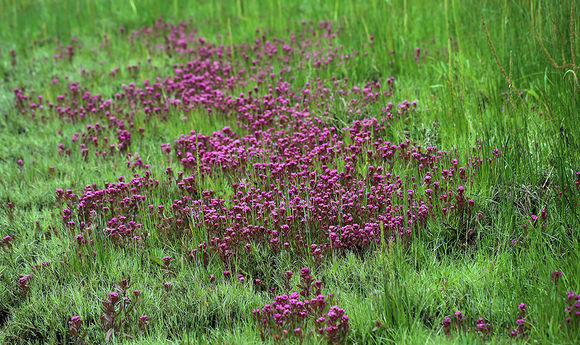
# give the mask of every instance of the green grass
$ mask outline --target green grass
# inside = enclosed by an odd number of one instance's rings
[[[339,256],[324,261],[314,274],[335,294],[352,321],[348,344],[461,344],[509,342],[506,325],[514,326],[520,302],[527,302],[531,324],[529,342],[541,344],[580,344],[578,328],[563,327],[566,290],[580,291],[579,193],[574,184],[580,165],[580,91],[574,86],[573,73],[554,69],[542,51],[536,35],[538,30],[555,61],[571,61],[569,12],[572,1],[441,1],[379,0],[291,1],[226,1],[0,0],[0,237],[15,233],[14,247],[0,252],[0,344],[73,343],[67,333],[70,316],[80,315],[88,331],[87,343],[104,343],[105,332],[99,327],[101,302],[121,278],[129,278],[144,296],[137,313],[151,316],[149,332],[132,340],[115,337],[112,342],[128,344],[190,343],[251,344],[260,342],[260,333],[252,317],[252,310],[272,301],[272,295],[251,286],[223,281],[221,264],[214,259],[207,268],[186,260],[186,250],[197,243],[193,238],[169,239],[153,231],[145,248],[118,248],[105,241],[97,241],[95,260],[81,261],[74,253],[76,246],[62,224],[54,190],[68,187],[79,195],[86,184],[102,184],[133,173],[122,154],[83,162],[77,147],[68,158],[56,153],[59,142],[69,146],[72,134],[83,130],[91,120],[63,123],[59,119],[33,120],[15,110],[12,88],[25,86],[51,99],[63,90],[63,76],[109,98],[124,84],[169,75],[180,58],[150,53],[142,43],[130,47],[118,31],[121,26],[131,30],[152,24],[160,14],[167,21],[191,20],[206,38],[229,46],[255,39],[256,28],[284,37],[301,27],[300,20],[330,20],[344,27],[338,39],[346,52],[369,51],[369,58],[355,57],[340,67],[295,70],[293,84],[300,86],[316,77],[347,76],[356,85],[372,79],[397,78],[393,101],[419,100],[418,112],[392,123],[387,140],[397,143],[406,138],[424,146],[433,145],[449,150],[455,147],[468,158],[476,139],[483,139],[485,155],[491,155],[494,147],[507,146],[501,160],[483,169],[477,181],[466,187],[485,217],[480,221],[477,241],[469,244],[462,238],[465,224],[433,221],[408,247]],[[178,171],[176,157],[166,158],[159,146],[193,130],[207,134],[227,126],[236,127],[231,117],[197,111],[171,116],[168,121],[137,119],[136,127],[145,127],[145,136],[134,135],[130,152],[138,152],[155,176],[162,176],[168,163]],[[240,264],[253,268],[248,277],[259,276],[268,287],[281,287],[284,272],[312,264],[308,259],[284,254],[272,256],[257,249]],[[472,320],[482,317],[493,322],[493,334],[483,338],[471,332],[446,337],[441,326],[443,318],[459,310]],[[513,247],[511,240],[523,234],[522,223],[545,206],[550,218],[544,229],[530,227],[525,242]],[[507,104],[502,93],[510,91],[492,53],[481,22],[482,13],[500,63],[523,95],[523,101],[511,92]],[[83,44],[72,62],[53,60],[58,39],[66,46],[73,36]],[[19,297],[17,280],[42,261],[52,262],[49,268],[36,271],[27,298]],[[232,182],[226,175],[200,181],[204,189],[214,189],[218,195],[232,195]],[[411,55],[418,46],[451,51],[416,64]],[[174,277],[163,272],[155,259],[168,255],[175,259]],[[178,192],[171,190],[155,196],[151,203],[169,205]],[[580,60],[580,24],[576,7],[574,29],[576,58]],[[339,126],[355,120],[337,105],[335,119]],[[565,273],[556,288],[549,276],[556,269]],[[129,75],[124,66],[143,63],[138,75]],[[112,40],[109,46],[93,53],[105,34]],[[172,280],[174,289],[166,297],[161,284]],[[416,174],[410,167],[396,166],[397,174]],[[80,73],[81,68],[106,72],[92,76]],[[107,73],[120,65],[120,77],[110,78]],[[15,49],[17,64],[12,67],[9,50]],[[216,284],[207,284],[209,273],[216,274]],[[367,164],[361,161],[357,169],[364,172]],[[62,80],[53,85],[50,80],[57,75]],[[26,161],[22,168],[17,165],[18,158]],[[11,212],[6,203],[15,203]],[[371,46],[369,35],[376,36]]]

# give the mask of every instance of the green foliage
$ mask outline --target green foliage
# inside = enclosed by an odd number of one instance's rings
[[[128,47],[125,40],[117,40],[120,26],[133,29],[152,24],[159,15],[172,22],[190,18],[203,35],[226,45],[253,39],[257,27],[282,36],[300,27],[300,20],[334,20],[345,29],[339,40],[347,51],[370,50],[370,62],[354,58],[339,69],[297,70],[294,75],[299,85],[318,77],[347,76],[355,83],[397,77],[396,99],[419,99],[419,110],[408,119],[395,122],[389,130],[393,142],[407,138],[418,143],[469,152],[476,139],[483,139],[483,152],[491,157],[494,147],[508,146],[499,164],[485,168],[481,177],[469,187],[484,217],[476,224],[459,221],[434,222],[406,248],[385,244],[376,253],[338,255],[319,266],[315,273],[337,297],[351,318],[351,342],[361,344],[448,344],[503,343],[509,340],[505,327],[515,323],[518,303],[527,302],[533,326],[529,337],[538,343],[578,344],[580,335],[563,327],[566,290],[580,290],[579,195],[573,184],[580,169],[579,95],[569,74],[552,68],[535,37],[538,30],[553,55],[571,60],[570,48],[560,54],[558,34],[570,36],[568,18],[571,1],[447,1],[373,0],[297,1],[73,0],[0,0],[0,237],[14,233],[14,245],[0,254],[0,344],[71,343],[67,323],[72,315],[80,315],[88,329],[87,343],[103,343],[105,335],[99,326],[100,304],[121,278],[129,278],[144,296],[138,312],[151,317],[149,332],[134,339],[113,338],[113,342],[127,344],[188,343],[258,343],[261,337],[252,319],[252,310],[271,301],[270,287],[281,292],[283,271],[313,264],[307,260],[282,254],[272,257],[255,248],[240,266],[248,267],[247,280],[258,277],[264,280],[262,291],[249,284],[224,282],[219,263],[211,261],[207,268],[189,262],[184,249],[195,243],[194,239],[164,238],[155,234],[144,251],[117,248],[108,243],[99,243],[95,261],[83,262],[74,254],[75,247],[60,220],[60,209],[53,194],[58,187],[80,192],[87,184],[108,182],[133,173],[122,155],[104,160],[92,157],[86,162],[56,154],[57,145],[86,127],[86,123],[63,123],[54,119],[33,121],[19,115],[13,104],[12,88],[23,86],[49,96],[59,91],[49,80],[66,75],[97,92],[113,96],[123,82],[137,82],[171,73],[174,61],[159,54],[135,76],[121,68],[121,77],[112,81],[103,76],[83,75],[80,68],[110,70],[144,61],[150,54],[144,46]],[[195,111],[170,118],[166,123],[155,119],[135,126],[144,126],[147,136],[135,141],[131,150],[140,154],[155,175],[162,175],[166,166],[179,163],[158,148],[192,129],[207,134],[236,122],[229,118]],[[482,317],[493,322],[493,332],[488,338],[465,332],[449,338],[442,332],[442,320],[459,309],[472,320]],[[85,46],[72,63],[52,59],[57,41],[67,42],[74,36]],[[481,23],[482,12],[499,60],[523,93],[521,97],[510,90],[494,59]],[[546,227],[528,227],[526,241],[513,245],[531,214],[538,214],[543,207],[551,215]],[[223,175],[201,181],[203,188],[231,196],[233,182]],[[30,273],[33,265],[44,261],[52,265],[37,270],[26,298],[18,296],[18,278]],[[417,64],[411,57],[417,46],[449,51]],[[160,270],[159,258],[169,255],[175,259],[174,276]],[[333,119],[338,125],[353,122],[338,105]],[[172,202],[175,191],[169,189],[155,200],[158,204]],[[103,42],[103,34],[113,38],[107,50],[90,51]],[[580,24],[576,18],[574,48],[579,58]],[[556,287],[549,277],[555,269],[565,273]],[[14,49],[18,62],[12,67],[9,50]],[[170,294],[162,289],[165,281],[174,283]],[[209,273],[216,274],[216,283],[209,284]],[[15,162],[28,156],[23,168]],[[470,229],[477,227],[476,235],[465,235]],[[369,35],[374,35],[374,45],[369,46]],[[6,203],[14,202],[14,212]]]

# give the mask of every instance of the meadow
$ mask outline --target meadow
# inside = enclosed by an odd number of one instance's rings
[[[0,344],[580,344],[580,128],[580,6],[573,0],[469,0],[332,0],[328,1],[186,0],[0,0]]]

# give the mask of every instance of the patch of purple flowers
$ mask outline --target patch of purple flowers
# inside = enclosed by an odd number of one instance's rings
[[[260,334],[263,340],[269,339],[278,342],[284,342],[291,338],[297,338],[301,341],[308,336],[312,336],[316,334],[324,339],[330,344],[345,344],[349,330],[349,319],[344,310],[336,306],[332,306],[333,294],[325,295],[319,294],[315,296],[310,289],[311,276],[308,268],[302,268],[301,275],[300,292],[292,292],[288,295],[278,295],[273,302],[253,311],[253,315],[260,329]]]

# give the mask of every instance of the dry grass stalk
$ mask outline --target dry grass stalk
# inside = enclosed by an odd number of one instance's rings
[[[493,56],[494,56],[495,60],[503,75],[510,89],[514,88],[519,95],[521,93],[520,92],[518,88],[514,85],[513,81],[510,76],[508,76],[498,56],[492,41],[491,40],[487,27],[485,23],[484,17],[482,11],[481,17],[483,28],[485,33]]]
[[[569,73],[573,75],[576,90],[580,93],[580,85],[577,74],[580,69],[580,66],[576,65],[575,56],[574,41],[575,37],[574,26],[574,3],[572,2],[570,13],[570,41],[571,63],[567,63],[563,55],[563,63],[559,64],[555,61],[545,46],[540,32],[536,29],[536,33],[538,40],[539,44],[550,63],[554,68],[558,70],[562,70],[567,69],[567,70],[564,76]]]

